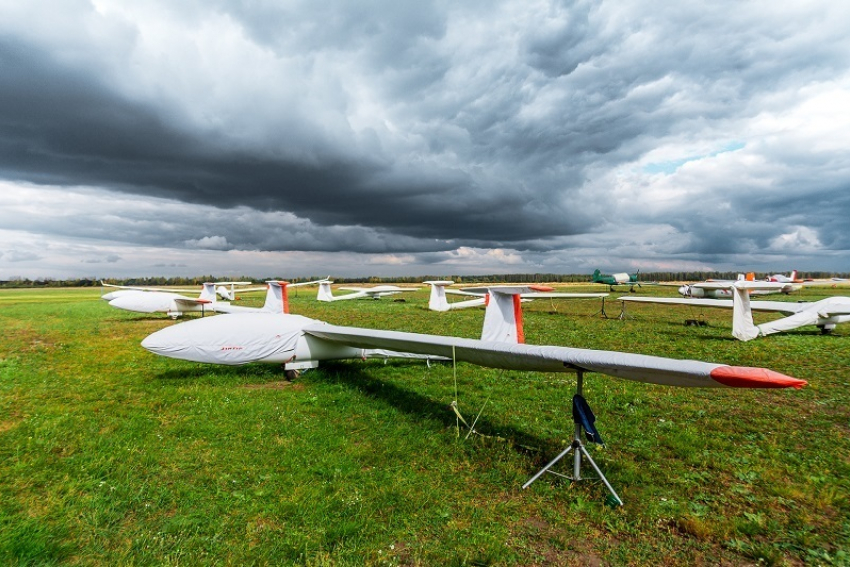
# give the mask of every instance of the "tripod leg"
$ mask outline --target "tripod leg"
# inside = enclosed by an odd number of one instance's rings
[[[560,460],[564,457],[571,451],[576,448],[575,442],[566,449],[559,454],[542,469],[539,471],[522,486],[523,490],[529,486],[545,473]]]
[[[593,468],[612,496],[616,499],[617,503],[621,506],[624,504],[616,492],[590,455],[584,445],[580,444],[576,453],[580,452],[578,450],[585,455]]]

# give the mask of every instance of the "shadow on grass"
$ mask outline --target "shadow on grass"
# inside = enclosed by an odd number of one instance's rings
[[[377,379],[355,366],[342,363],[329,363],[323,366],[324,371],[323,381],[348,387],[389,405],[419,420],[436,422],[441,428],[452,428],[456,426],[456,417],[449,404],[441,402],[389,382]],[[475,424],[475,430],[483,433],[497,431],[499,437],[507,441],[516,452],[530,456],[535,466],[542,466],[555,454],[564,448],[555,440],[546,440],[501,422],[496,422],[481,416]],[[573,420],[569,409],[564,409],[564,420]],[[388,362],[395,366],[408,366],[406,362]],[[475,416],[466,416],[470,422]]]
[[[280,381],[284,376],[284,370],[282,365],[254,364],[239,366],[228,366],[196,363],[196,365],[166,370],[155,375],[154,379],[165,384],[195,380],[212,378],[216,380],[226,378],[234,380],[234,385],[244,385],[246,378],[250,379],[251,383],[260,384],[267,381]]]
[[[377,379],[356,364],[343,362],[328,362],[322,364],[321,371],[315,374],[317,381],[344,386],[388,405],[420,421],[434,423],[439,428],[454,428],[457,424],[455,415],[450,405],[387,381]],[[275,388],[283,379],[284,373],[282,365],[255,364],[233,367],[199,364],[196,366],[167,370],[156,375],[154,379],[168,386],[179,386],[187,381],[200,380],[215,383],[231,380],[233,387]],[[565,448],[562,438],[544,439],[505,423],[481,417],[475,423],[475,430],[487,435],[491,432],[499,432],[492,436],[503,440],[517,453],[530,458],[532,468],[540,468]],[[411,361],[387,361],[388,366],[408,369],[411,365]],[[572,416],[570,406],[563,409],[563,421],[572,422]],[[303,383],[296,379],[294,391],[303,391]],[[465,416],[471,424],[475,416]],[[571,423],[564,429],[572,431]],[[461,433],[465,436],[467,430],[463,429]]]

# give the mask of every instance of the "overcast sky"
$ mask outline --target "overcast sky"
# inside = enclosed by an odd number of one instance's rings
[[[392,275],[661,270],[850,271],[850,2],[715,1],[651,2],[466,1],[462,2],[141,0],[131,2],[75,0],[0,0],[0,277],[116,277],[154,275]]]

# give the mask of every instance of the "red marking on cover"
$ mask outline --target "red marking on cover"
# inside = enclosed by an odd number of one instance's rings
[[[521,344],[524,343],[524,335],[521,304],[521,296],[518,294],[512,296],[517,338],[517,342]]]
[[[731,387],[750,388],[782,388],[791,387],[799,389],[807,385],[807,381],[794,378],[772,370],[762,368],[729,366],[719,366],[710,372],[710,377],[721,384]]]
[[[277,283],[279,283],[281,287],[282,295],[282,309],[284,314],[288,314],[289,312],[288,288],[289,282],[281,281]]]
[[[485,295],[485,307],[489,305],[490,298],[490,294],[488,291]]]
[[[198,299],[195,301],[199,302],[197,303],[208,304],[213,302],[211,300],[203,299]]]
[[[528,286],[528,288],[534,291],[541,292],[550,292],[554,291],[554,288],[548,286],[538,285],[530,285],[532,286]]]

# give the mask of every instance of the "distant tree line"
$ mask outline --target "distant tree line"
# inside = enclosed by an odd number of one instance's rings
[[[428,280],[451,280],[457,283],[469,284],[506,282],[519,283],[581,283],[590,281],[590,274],[568,274],[535,273],[529,274],[451,275],[439,275],[392,277],[383,277],[375,276],[351,278],[331,276],[331,280],[338,283],[376,284],[383,283],[406,283],[413,284]],[[178,286],[197,287],[206,282],[227,281],[242,281],[263,282],[269,280],[284,280],[293,282],[318,280],[328,276],[325,274],[320,276],[313,276],[297,278],[285,278],[281,276],[269,276],[258,278],[251,276],[223,276],[205,275],[194,277],[147,277],[116,279],[106,279],[108,284],[152,287],[167,286]],[[66,279],[40,278],[33,279],[14,277],[8,280],[0,280],[0,288],[78,287],[97,287],[101,285],[101,279],[92,277],[88,278]],[[722,272],[718,271],[704,272],[692,271],[690,272],[647,272],[639,274],[639,281],[700,281],[708,279],[735,279],[739,272]],[[835,277],[850,278],[850,273],[815,271],[798,273],[799,278],[824,279]],[[764,279],[770,275],[783,272],[755,272],[755,279]]]

